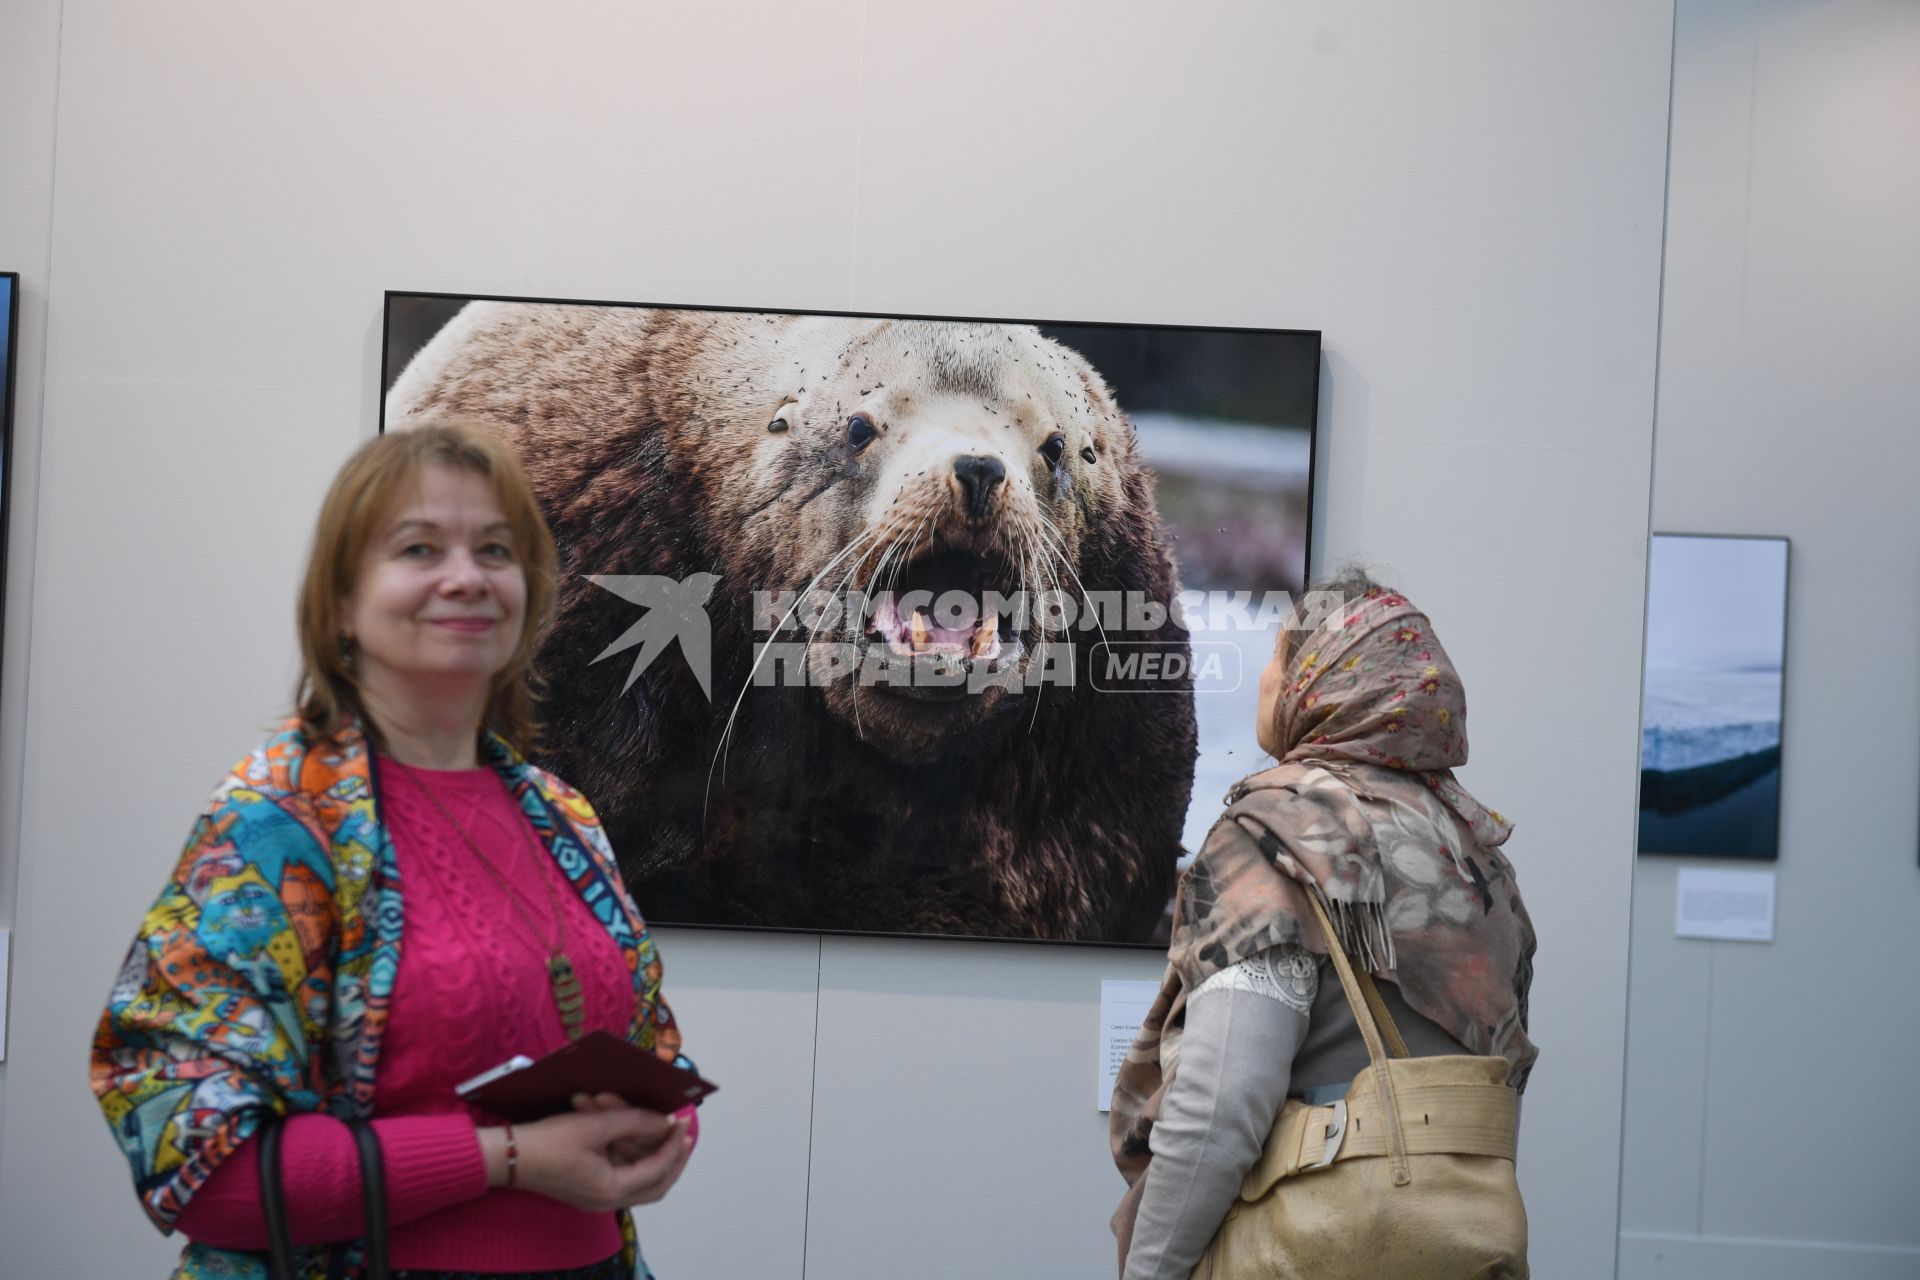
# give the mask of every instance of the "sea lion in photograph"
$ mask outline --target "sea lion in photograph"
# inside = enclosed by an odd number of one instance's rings
[[[642,908],[662,922],[1145,942],[1170,899],[1197,749],[1189,679],[1113,683],[1092,669],[1101,643],[1187,653],[1186,634],[1168,614],[1179,585],[1131,424],[1098,372],[1032,326],[478,301],[468,305],[414,356],[387,397],[389,428],[430,413],[489,425],[519,448],[562,551],[554,630],[541,655],[546,763],[595,802]],[[645,612],[589,579],[642,575],[688,583],[698,574],[712,633],[710,697],[682,646],[656,653],[628,688],[636,651],[616,648]],[[1158,605],[1162,614],[1049,632],[1040,610],[1001,607],[1045,590],[1083,603],[1103,592]],[[878,606],[826,618],[803,606],[806,592],[866,592]],[[771,639],[804,663],[755,649]],[[1072,681],[1032,683],[1043,671]]]

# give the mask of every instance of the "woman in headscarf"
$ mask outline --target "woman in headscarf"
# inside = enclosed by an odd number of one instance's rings
[[[1537,1052],[1525,1030],[1535,937],[1510,864],[1499,850],[1512,828],[1463,789],[1450,771],[1467,760],[1464,690],[1428,619],[1402,595],[1353,573],[1307,594],[1284,625],[1260,685],[1257,739],[1280,763],[1240,781],[1177,892],[1167,975],[1116,1082],[1110,1120],[1114,1158],[1130,1186],[1113,1220],[1124,1280],[1187,1277],[1213,1238],[1289,1096],[1322,1106],[1340,1096],[1369,1056],[1306,895],[1318,893],[1353,965],[1374,974],[1387,1007],[1414,1056],[1469,1054],[1505,1057],[1512,1087],[1522,1089]]]

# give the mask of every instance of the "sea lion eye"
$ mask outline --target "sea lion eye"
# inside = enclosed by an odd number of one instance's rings
[[[877,433],[871,421],[864,414],[855,414],[849,420],[847,429],[849,445],[856,451],[860,450],[870,443]]]
[[[1066,442],[1064,434],[1056,432],[1040,447],[1040,452],[1050,466],[1059,466],[1066,448]]]

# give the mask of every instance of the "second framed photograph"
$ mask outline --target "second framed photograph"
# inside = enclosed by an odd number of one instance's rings
[[[1638,852],[1756,860],[1777,860],[1786,636],[1789,542],[1780,537],[1655,534],[1649,572]]]

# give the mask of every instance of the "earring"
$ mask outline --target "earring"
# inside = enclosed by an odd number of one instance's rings
[[[352,673],[355,665],[355,647],[353,637],[347,633],[341,632],[336,638],[340,659],[343,666],[348,673]]]

